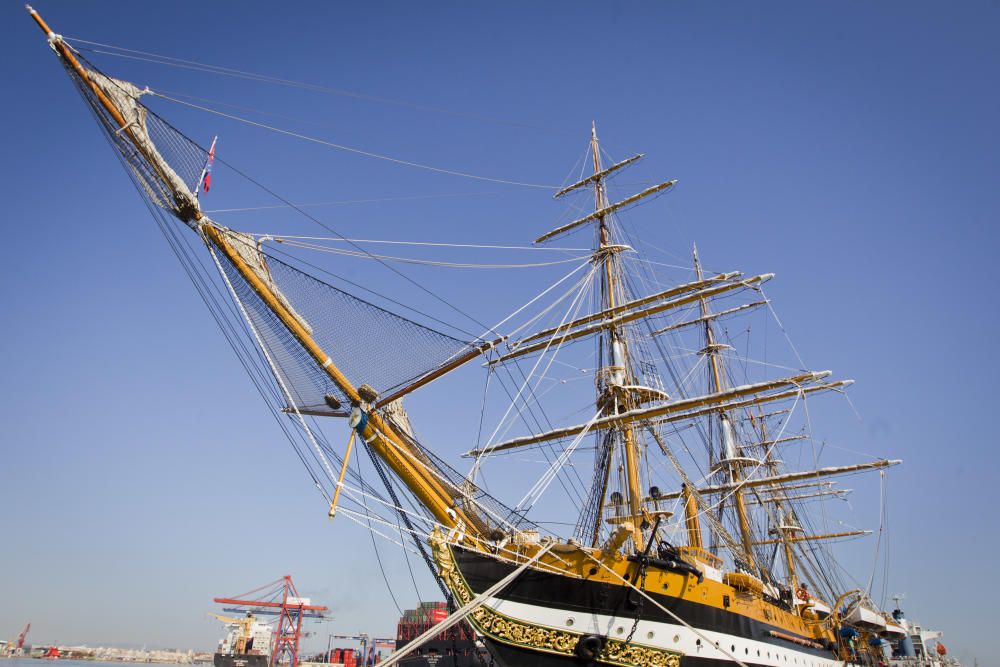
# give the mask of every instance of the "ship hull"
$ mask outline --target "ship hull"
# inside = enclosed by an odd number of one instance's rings
[[[264,655],[248,654],[238,655],[215,653],[213,660],[214,667],[267,667],[269,663],[269,656]]]
[[[697,632],[677,622],[676,618],[646,601],[640,610],[626,587],[529,569],[469,617],[499,664],[509,667],[525,665],[649,665],[666,667],[735,664],[734,658],[748,665],[772,667],[842,667],[831,651],[804,647],[768,634],[787,630],[721,609],[651,592],[658,603],[695,628]],[[511,573],[516,567],[473,551],[452,547],[450,551],[455,567],[448,583],[459,598],[476,596]],[[599,650],[588,654],[584,639]]]

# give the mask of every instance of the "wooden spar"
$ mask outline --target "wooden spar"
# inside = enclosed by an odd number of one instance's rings
[[[25,6],[31,17],[46,35],[52,48],[61,58],[67,62],[81,80],[97,98],[100,103],[112,117],[118,125],[118,132],[123,132],[132,142],[135,147],[157,173],[158,177],[166,184],[170,184],[170,179],[165,176],[158,161],[147,154],[143,149],[130,124],[124,117],[121,112],[98,85],[93,81],[60,35],[54,33],[45,21],[29,4]]]
[[[777,488],[764,490],[776,493],[794,489],[808,488],[824,485],[832,485],[836,483],[832,481],[817,481],[812,483],[804,484],[783,485]],[[802,498],[812,497],[813,494],[805,494],[801,496],[793,496],[786,498],[781,498],[777,496],[773,496],[761,498],[755,498],[753,502],[758,503],[762,501],[767,502],[774,500],[785,500],[792,501]],[[661,500],[678,499],[676,498],[684,499],[684,493],[671,492],[671,493],[661,495],[656,499]],[[829,493],[850,493],[851,489],[842,489],[840,490],[830,490]],[[650,495],[643,499],[644,504],[654,500]]]
[[[60,36],[53,32],[47,24],[41,17],[30,5],[26,5],[27,10],[34,21],[46,35],[53,49],[73,68],[76,73],[91,90],[109,113],[135,143],[135,138],[125,119],[115,105],[111,102],[100,88],[90,78],[85,70]]]
[[[747,400],[727,403],[721,407],[726,410],[732,410],[795,397],[801,395],[811,394],[820,391],[835,390],[852,385],[854,380],[841,380],[796,389],[764,396],[757,396]],[[656,419],[653,424],[670,423],[689,419],[718,411],[718,407],[713,407]]]
[[[770,486],[777,486],[784,482],[797,481],[813,478],[825,477],[867,470],[887,468],[902,463],[902,460],[883,460],[866,463],[816,469],[743,480],[739,485],[743,488]],[[698,493],[702,495],[708,494],[725,493],[732,491],[735,486],[730,483],[715,485],[698,489]],[[662,494],[661,499],[666,500],[681,498],[681,493],[677,491]]]
[[[434,477],[431,472],[414,463],[419,460],[418,454],[385,422],[376,411],[368,413],[368,420],[360,435],[400,478],[440,523],[453,528],[460,518],[474,531],[475,525]],[[357,390],[298,320],[246,263],[214,224],[203,222],[199,228],[206,239],[220,250],[325,373],[353,404],[359,404],[361,400]]]
[[[652,332],[650,336],[656,336],[665,333],[716,319],[745,310],[761,306],[768,302],[766,300],[751,303],[713,313],[691,320],[671,325]]]
[[[309,416],[332,417],[348,417],[351,413],[341,410],[332,410],[328,409],[324,410],[318,409],[284,407],[281,411],[287,414],[299,414]]]
[[[591,221],[603,218],[616,211],[648,196],[667,189],[676,184],[676,179],[655,185],[616,203],[605,206],[582,218],[573,221],[555,229],[543,235],[533,242],[537,244],[547,241]]]
[[[773,445],[778,444],[795,441],[808,439],[811,436],[804,434],[798,434],[800,435],[786,436],[781,438],[769,440],[765,440],[752,444],[759,447],[767,448]]]
[[[587,219],[599,221],[598,246],[593,255],[594,264],[603,260],[603,272],[605,308],[614,310],[617,305],[618,287],[614,268],[617,261],[617,253],[613,252],[606,217],[609,210],[603,176],[595,122],[592,126],[591,150],[594,175],[595,213]],[[626,425],[622,430],[622,445],[627,485],[627,498],[631,517],[638,517],[642,510],[638,451],[631,426]],[[608,359],[612,366],[620,366],[624,382],[630,383],[627,340],[623,338],[614,323],[607,328]],[[644,548],[644,539],[640,521],[631,522],[633,546],[638,552]],[[616,413],[623,408],[627,411],[633,407],[626,395],[623,406],[614,401],[606,405],[605,412]],[[615,349],[620,347],[621,355],[619,359]]]
[[[790,536],[786,538],[772,539],[755,542],[754,545],[766,545],[775,544],[781,542],[785,539],[790,542],[812,541],[816,540],[831,539],[869,534],[871,534],[872,530],[857,530],[850,531],[811,536]]]
[[[335,516],[337,507],[343,484],[343,482],[348,466],[353,447],[357,432],[352,429],[342,462],[341,468],[328,515],[331,519]]]
[[[629,310],[705,288],[742,276],[741,272],[728,272],[703,280],[684,284],[650,295],[643,297],[597,312],[558,326],[539,331],[512,343],[514,347],[539,339],[548,337],[564,329],[571,329],[594,321],[607,319],[623,313]]]
[[[750,415],[738,418],[739,421],[747,421],[762,420],[779,415],[787,414],[791,411],[788,408],[774,411],[757,415]]]
[[[374,406],[376,409],[398,400],[409,393],[426,385],[457,368],[487,352],[502,342],[505,338],[499,338],[470,350],[451,361],[422,376],[410,384],[377,401]]]
[[[615,328],[627,323],[669,310],[680,307],[707,297],[764,282],[771,278],[774,274],[763,274],[733,283],[728,283],[699,291],[695,293],[642,309],[631,311],[608,320],[601,321],[586,327],[572,331],[568,330],[578,323],[572,322],[557,328],[551,338],[556,338],[558,343],[570,341],[610,328]],[[513,351],[489,362],[492,365],[544,349],[554,342],[549,338],[523,347],[514,347]],[[593,315],[587,318],[593,320]]]
[[[829,371],[803,373],[786,378],[748,385],[739,386],[722,392],[674,401],[663,405],[636,409],[598,419],[591,424],[588,430],[597,431],[617,427],[643,420],[653,420],[673,413],[706,406],[713,406],[713,410],[728,409],[727,401],[736,398],[794,385],[800,385],[821,380],[829,375]],[[540,434],[518,438],[480,449],[473,450],[463,455],[469,457],[559,439],[576,435],[588,429],[587,423],[553,430]],[[809,388],[805,387],[792,393],[794,395]],[[694,415],[685,415],[686,418]]]
[[[778,532],[784,554],[789,588],[794,591],[798,591],[798,577],[793,545],[787,538],[794,535],[795,528],[790,527],[790,516],[794,516],[794,512],[786,514],[785,504],[779,500],[774,500],[779,523]],[[774,456],[774,448],[768,445],[765,449],[765,462],[768,471],[772,476],[779,473],[777,462]],[[789,499],[785,490],[778,490],[773,488],[767,489],[772,495],[766,498],[755,491],[754,496],[761,505],[773,498]],[[757,421],[752,421],[753,426],[759,425],[761,439],[762,443],[769,442],[767,420],[761,419]],[[800,616],[805,608],[793,606],[793,612]],[[772,439],[771,444],[777,444],[782,438]]]
[[[849,494],[851,489],[832,489],[824,491],[818,491],[814,493],[802,494],[791,496],[773,496],[757,497],[748,502],[752,504],[794,502],[818,497],[829,496],[843,496]]]
[[[684,509],[684,521],[688,538],[688,546],[696,548],[703,548],[703,536],[699,518],[699,510],[697,501],[687,484],[682,484],[681,487]]]
[[[645,156],[642,154],[638,154],[633,156],[615,164],[584,179],[564,188],[555,194],[552,198],[557,199],[575,190],[600,180],[614,172],[639,160]]]
[[[816,481],[799,484],[782,485],[779,489],[774,489],[775,492],[779,491],[784,492],[791,490],[795,490],[819,487],[826,487],[828,488],[836,485],[836,481],[827,481]]]
[[[396,432],[375,412],[371,412],[361,435],[386,462],[441,524],[452,527],[463,521],[474,538],[478,530],[477,517],[470,516],[455,504],[453,496],[445,490],[431,472],[414,463],[420,459]],[[353,402],[361,402],[357,390],[343,374],[297,319],[248,265],[223,235],[221,231],[197,209],[189,213],[198,223],[203,237],[225,255],[244,279],[342,392]],[[70,50],[37,13],[29,7],[31,16],[49,39],[52,46],[91,90],[100,103],[121,127],[122,131],[141,152],[141,145],[118,109],[91,79]],[[143,153],[147,160],[156,167],[156,162]]]
[[[707,300],[702,296],[699,301],[701,316],[705,329],[705,349],[709,351],[713,384],[716,394],[723,391],[721,372],[722,362],[716,342]],[[752,572],[755,568],[755,561],[750,523],[741,488],[737,486],[733,494],[744,555],[748,567]],[[724,410],[720,410],[721,427],[720,432],[735,440],[735,433]],[[702,278],[702,271],[696,246],[693,246],[693,261],[697,280]],[[741,481],[742,474],[738,466],[730,464],[729,471],[732,481],[737,484]],[[733,442],[737,450],[734,454],[739,457],[738,443]],[[726,451],[726,457],[731,454]]]

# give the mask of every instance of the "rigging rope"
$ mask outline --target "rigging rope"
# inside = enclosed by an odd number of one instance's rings
[[[320,241],[396,245],[456,248],[517,250],[528,251],[547,251],[590,252],[590,249],[584,248],[541,246],[522,246],[491,244],[452,243],[424,241],[411,241],[387,239],[351,239],[340,237],[325,237],[278,234],[244,232],[261,240],[274,239],[288,239],[304,241]],[[294,205],[298,206],[309,206],[307,205]]]
[[[551,190],[557,187],[552,185],[533,183],[488,177],[460,171],[448,169],[401,159],[382,154],[328,141],[300,133],[287,130],[232,114],[189,102],[155,91],[149,90],[149,94],[154,96],[180,105],[199,110],[242,123],[288,136],[339,150],[356,154],[393,163],[439,173],[483,181],[530,188]]]
[[[286,240],[284,236],[272,239],[277,243],[302,249],[344,256],[354,257],[444,268],[475,269],[504,269],[537,268],[590,260],[584,257],[575,257],[547,262],[512,264],[483,264],[451,262],[436,260],[428,260],[370,253],[365,251],[360,252],[347,249],[333,248],[317,244]]]
[[[77,38],[63,36],[64,41],[108,49],[116,51],[105,51],[97,49],[81,49],[110,56],[221,75],[301,89],[321,93],[331,94],[384,104],[410,108],[418,110],[466,118],[509,126],[522,127],[562,133],[565,129],[507,120],[387,98],[332,87],[293,80],[180,58]],[[143,57],[128,54],[138,54]]]
[[[472,192],[468,193],[447,193],[389,197],[371,198],[348,200],[341,200],[322,202],[304,203],[291,205],[287,204],[268,205],[219,209],[202,209],[205,214],[251,212],[267,210],[277,210],[296,207],[303,208],[371,203],[378,203],[394,201],[407,201],[411,200],[491,195],[502,194],[499,192]]]
[[[438,576],[432,560],[426,549],[425,545],[413,535],[414,528],[407,514],[402,511],[397,511],[398,515],[406,525],[420,554],[439,587],[443,595],[447,598],[450,594],[442,580]],[[392,500],[397,506],[402,507],[383,466],[368,443],[364,441],[364,446],[375,469],[387,490]]]

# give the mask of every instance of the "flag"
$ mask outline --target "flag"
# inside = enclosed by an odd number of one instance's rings
[[[206,161],[200,177],[198,187],[207,193],[209,191],[211,182],[211,172],[214,161],[215,145],[216,147],[217,136],[214,138],[207,155]]]

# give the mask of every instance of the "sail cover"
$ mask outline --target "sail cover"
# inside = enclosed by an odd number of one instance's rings
[[[92,67],[85,67],[86,80],[69,64],[62,60],[70,77],[138,183],[153,203],[162,208],[176,212],[189,211],[195,199],[193,192],[207,155],[206,151],[147,108],[139,100],[146,92],[131,83],[107,76]],[[103,94],[120,113],[124,124],[114,117],[99,100],[98,94]],[[91,81],[101,93],[91,86]],[[82,56],[77,57],[86,64]]]

